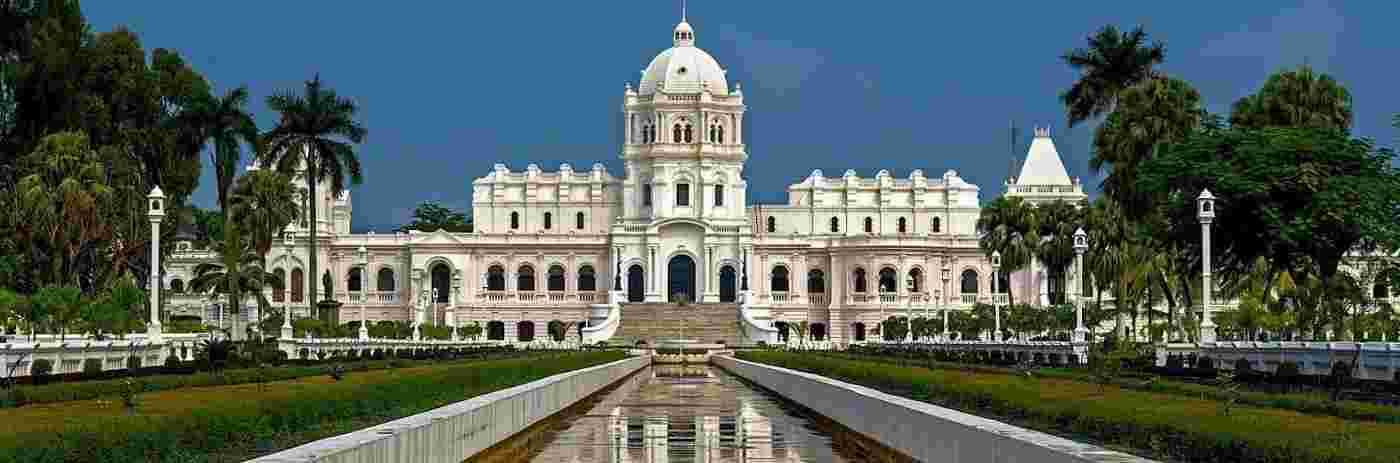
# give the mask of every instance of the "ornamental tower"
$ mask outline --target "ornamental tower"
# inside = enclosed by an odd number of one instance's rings
[[[737,85],[732,89],[728,86],[724,70],[710,54],[695,46],[696,34],[684,16],[671,35],[673,46],[657,55],[642,72],[642,78],[635,89],[630,82],[625,86],[623,108],[624,145],[621,155],[627,172],[623,186],[623,219],[628,222],[647,223],[676,218],[686,218],[708,222],[743,222],[746,186],[741,174],[746,155],[742,127],[744,108],[741,88]]]

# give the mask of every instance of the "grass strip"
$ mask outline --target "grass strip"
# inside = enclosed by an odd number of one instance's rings
[[[249,368],[229,369],[216,372],[209,371],[139,376],[135,378],[147,392],[197,387],[222,386],[287,380],[311,376],[325,375],[336,362],[328,360],[318,365],[287,365],[262,368]],[[119,394],[126,378],[103,380],[88,380],[72,382],[46,384],[35,386],[18,385],[7,391],[0,391],[0,408],[112,397]],[[385,360],[363,360],[338,362],[344,369],[351,372],[361,372],[429,364],[440,360],[389,359]],[[458,361],[476,361],[505,358],[512,358],[528,355],[525,351],[484,349],[480,352],[464,351]]]
[[[1400,462],[1400,424],[1350,421],[1335,417],[1308,415],[1289,410],[1244,406],[1225,408],[1223,403],[1208,399],[1125,389],[1110,384],[1101,390],[1098,385],[1057,378],[1023,379],[1003,374],[893,366],[886,363],[775,351],[737,353],[737,358],[809,372],[879,389],[885,392],[985,416],[991,416],[1019,425],[1080,440],[1089,440],[1156,459],[1196,462]]]
[[[1255,391],[1239,391],[1235,395],[1210,385],[1183,382],[1136,373],[1121,376],[1112,382],[1119,387],[1148,392],[1206,398],[1223,402],[1234,398],[1239,403],[1256,406],[1290,410],[1312,415],[1333,416],[1349,420],[1370,421],[1400,425],[1400,407],[1388,405],[1347,400],[1332,401],[1325,394],[1293,392],[1287,393],[1274,393]],[[835,352],[821,352],[817,354],[831,357],[937,369],[956,370],[983,373],[1015,375],[1019,372],[1011,368],[935,360],[927,357],[897,357]],[[1091,383],[1095,380],[1088,372],[1064,368],[1044,368],[1035,370],[1035,375]]]
[[[319,376],[266,384],[250,384],[175,390],[142,394],[136,414],[127,416],[120,404],[82,401],[0,410],[0,422],[8,423],[0,437],[0,461],[45,462],[77,461],[94,462],[234,462],[383,422],[564,372],[614,361],[626,357],[622,352],[545,353],[526,358],[436,365],[350,374],[342,382]]]

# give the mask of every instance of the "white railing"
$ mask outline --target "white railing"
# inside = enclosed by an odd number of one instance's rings
[[[777,303],[786,303],[789,299],[789,294],[786,292],[771,292],[769,296],[772,302]]]
[[[1302,375],[1327,375],[1336,362],[1357,363],[1357,367],[1352,370],[1354,378],[1387,381],[1394,381],[1400,369],[1400,343],[1375,342],[1215,342],[1196,344],[1169,344],[1157,347],[1157,366],[1165,366],[1169,355],[1197,354],[1211,358],[1216,367],[1232,370],[1239,359],[1247,359],[1255,371],[1273,372],[1283,362],[1294,362]]]
[[[898,294],[892,293],[881,293],[879,296],[879,302],[882,304],[898,304],[899,300]]]
[[[602,294],[606,292],[588,291],[579,292],[549,291],[540,292],[528,291],[484,291],[477,294],[477,304],[486,305],[511,306],[520,305],[552,305],[585,304],[597,303],[603,300]]]
[[[548,298],[551,303],[562,303],[567,301],[567,295],[561,292],[556,291],[548,293]]]
[[[964,293],[960,295],[960,300],[962,304],[971,305],[977,303],[978,295],[975,293]]]
[[[995,294],[991,297],[994,304],[1007,304],[1009,300],[1008,294]]]
[[[809,294],[808,298],[811,305],[820,307],[829,305],[830,299],[829,295],[822,293],[815,293],[813,294]]]
[[[862,293],[852,294],[851,299],[852,303],[861,304],[873,302],[875,299],[875,297],[868,294]]]
[[[594,292],[581,292],[577,294],[579,302],[588,303],[594,303],[598,301],[598,294]]]
[[[8,374],[12,366],[14,377],[29,376],[34,361],[42,359],[50,362],[53,374],[81,373],[88,359],[100,360],[103,371],[127,369],[128,356],[139,358],[141,367],[159,367],[172,354],[186,361],[193,360],[200,345],[210,335],[198,334],[163,335],[162,341],[153,344],[140,337],[129,336],[128,340],[96,341],[71,338],[67,341],[37,342],[33,343],[27,342],[0,344],[0,378]]]

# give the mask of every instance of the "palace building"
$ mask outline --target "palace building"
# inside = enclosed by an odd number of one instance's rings
[[[676,329],[733,342],[776,341],[803,325],[808,340],[846,343],[865,341],[879,321],[892,315],[935,316],[942,309],[969,310],[975,302],[1003,303],[1010,279],[1002,277],[994,296],[991,262],[979,248],[975,227],[982,192],[950,169],[932,176],[919,169],[900,179],[881,169],[873,178],[817,170],[789,188],[786,204],[749,204],[744,169],[748,155],[743,119],[748,109],[741,86],[728,82],[725,69],[697,44],[699,36],[684,19],[672,30],[671,45],[648,64],[639,82],[625,85],[621,98],[623,173],[610,173],[599,163],[582,170],[566,164],[549,173],[532,164],[516,170],[503,163],[471,183],[473,233],[350,234],[352,203],[349,192],[315,191],[319,216],[293,224],[268,258],[269,270],[285,280],[285,289],[269,295],[275,306],[289,306],[295,316],[307,316],[312,300],[340,300],[339,322],[395,320],[458,326],[479,322],[489,338],[511,341],[543,340],[547,323],[561,321],[586,326],[593,337],[627,342],[678,335]],[[1038,130],[1020,175],[1007,184],[1008,193],[1037,201],[1086,198],[1077,180],[1070,180],[1046,130]],[[218,300],[183,292],[196,263],[213,259],[212,254],[182,246],[166,263],[165,282],[169,313],[193,314],[213,323],[202,308]],[[1046,287],[1033,271],[1017,278],[1017,301]],[[309,274],[309,227],[318,227],[318,275]],[[307,294],[311,278],[317,278],[322,294]],[[690,303],[675,311],[678,298]]]

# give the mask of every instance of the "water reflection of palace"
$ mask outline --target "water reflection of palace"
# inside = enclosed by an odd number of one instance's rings
[[[633,377],[601,399],[591,410],[553,437],[553,441],[532,460],[538,462],[681,463],[766,462],[834,462],[851,461],[834,454],[830,437],[819,433],[805,417],[792,415],[772,397],[753,389],[726,373],[704,366],[658,365]]]

